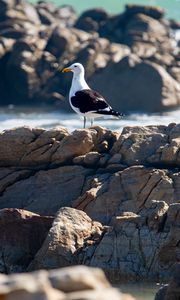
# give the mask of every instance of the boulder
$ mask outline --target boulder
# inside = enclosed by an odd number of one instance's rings
[[[2,177],[1,181],[3,186],[3,191],[0,198],[0,208],[12,207],[17,208],[22,208],[44,215],[53,215],[57,212],[59,208],[66,205],[70,206],[75,199],[80,196],[83,185],[85,180],[88,175],[92,173],[91,169],[86,169],[80,166],[66,166],[62,167],[48,170],[44,170],[29,174],[28,171],[24,172],[23,174],[19,172],[13,175],[9,175],[4,179]],[[12,179],[12,176],[16,177]]]
[[[132,56],[128,57],[124,57],[120,62],[114,64],[110,64],[105,68],[102,69],[90,79],[90,83],[94,90],[99,90],[114,108],[121,111],[147,111],[152,112],[166,110],[174,107],[179,107],[180,101],[180,84],[172,78],[162,67],[154,63],[148,62],[144,62],[138,59],[138,57]]]
[[[27,270],[32,270],[44,268],[52,268],[63,267],[68,266],[74,264],[78,264],[77,255],[78,251],[81,251],[90,245],[96,244],[97,240],[99,240],[103,232],[103,228],[101,224],[97,222],[93,222],[84,212],[71,208],[65,207],[61,208],[57,214],[52,226],[42,247],[36,255],[34,259],[29,266]]]
[[[61,208],[57,215],[44,243],[30,264],[27,270],[33,270],[41,268],[52,268],[63,267],[76,264],[84,264],[90,266],[98,266],[104,269],[112,281],[117,282],[122,279],[125,280],[156,280],[160,279],[167,280],[171,273],[174,262],[179,260],[178,238],[179,236],[179,211],[180,207],[176,203],[176,214],[172,215],[172,205],[168,206],[165,202],[152,200],[141,209],[138,215],[130,211],[118,213],[116,209],[116,216],[112,218],[110,226],[103,226],[98,222],[92,221],[84,212],[70,208]]]
[[[51,217],[41,216],[25,210],[17,209],[2,209],[0,212],[0,225],[1,229],[0,242],[1,245],[0,250],[0,272],[5,274],[16,272],[21,272],[25,270],[34,256],[41,246],[52,224],[53,218]]]
[[[94,9],[91,9],[86,11],[80,16],[74,26],[85,31],[99,31],[99,26],[107,20],[109,16],[108,17],[108,13],[103,9],[102,8],[98,8]]]
[[[146,42],[149,41],[153,44],[158,41],[162,41],[167,38],[168,34],[167,29],[164,25],[157,20],[143,14],[135,14],[129,21],[126,25],[124,32],[124,42],[130,46],[132,46],[134,42],[138,40]]]
[[[162,8],[154,6],[148,6],[132,4],[127,4],[125,7],[125,15],[126,13],[128,17],[130,17],[132,16],[140,13],[151,17],[155,19],[160,19],[164,17],[165,12]]]
[[[43,270],[36,272],[19,274],[8,276],[0,276],[0,299],[7,300],[11,300],[17,298],[20,300],[25,300],[29,299],[36,300],[73,300],[84,299],[91,300],[107,299],[111,298],[113,300],[135,300],[132,296],[124,294],[111,286],[107,280],[104,274],[100,269],[94,268],[88,268],[84,266],[78,266],[76,267],[64,268],[54,271],[48,271]]]
[[[122,155],[121,162],[128,165],[138,164],[142,164],[170,166],[179,166],[180,164],[179,148],[180,144],[179,135],[180,129],[180,125],[171,123],[169,126],[159,126],[135,127],[126,127],[123,131],[117,142],[114,145],[111,151],[112,154],[119,153]]]
[[[72,31],[66,28],[62,28],[57,26],[53,31],[52,34],[49,39],[46,47],[46,51],[48,51],[57,57],[60,57],[65,52],[70,51],[68,52],[73,52],[76,47],[78,46],[78,42],[75,35],[72,32]]]

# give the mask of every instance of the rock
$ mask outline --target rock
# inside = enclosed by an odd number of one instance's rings
[[[162,8],[154,6],[148,6],[132,4],[127,4],[125,7],[125,12],[130,18],[133,15],[139,14],[140,13],[151,17],[155,19],[161,19],[164,15],[165,12],[164,11]]]
[[[98,23],[92,19],[88,17],[84,17],[86,18],[82,18],[78,19],[78,20],[76,24],[76,28],[89,32],[94,31],[98,31],[99,27],[98,28]]]
[[[0,152],[0,160],[1,166],[13,166],[17,165],[17,160],[22,162],[19,164],[22,166],[30,166],[49,164],[51,160],[51,156],[53,155],[55,151],[58,147],[60,142],[64,137],[68,135],[67,129],[47,131],[43,129],[33,129],[26,127],[20,128],[13,130],[8,130],[0,134],[0,138],[2,145]]]
[[[89,169],[85,169],[80,166],[65,166],[60,168],[56,168],[51,170],[35,172],[34,176],[31,176],[31,174],[24,175],[18,173],[13,176],[15,177],[12,181],[12,175],[7,176],[6,178],[1,180],[2,184],[4,185],[3,192],[1,196],[0,208],[10,207],[23,208],[40,214],[47,215],[54,215],[60,207],[67,205],[71,206],[72,202],[81,194],[81,190],[83,186],[85,180],[88,175],[93,172]]]
[[[119,153],[122,155],[122,162],[127,165],[140,164],[155,164],[172,165],[179,166],[179,160],[180,158],[178,153],[179,145],[179,132],[180,128],[179,124],[171,124],[173,125],[168,127],[164,126],[158,126],[158,131],[156,126],[138,127],[128,127],[124,129],[118,141],[114,145],[111,151],[112,154]],[[154,134],[153,132],[157,132]]]
[[[180,100],[180,85],[160,66],[154,63],[138,61],[139,60],[134,61],[134,57],[125,57],[119,62],[108,66],[100,71],[91,78],[90,83],[93,88],[103,92],[104,97],[112,104],[112,106],[121,111],[136,110],[146,111],[152,111],[150,112],[160,111],[179,106]],[[128,82],[131,82],[131,88],[128,88]],[[117,93],[119,89],[122,93]],[[112,76],[113,73],[116,76]],[[142,89],[139,88],[140,85]]]
[[[0,0],[0,8],[1,8],[0,12],[0,16],[5,14],[7,10],[13,8],[15,5],[15,1],[13,0]]]
[[[89,129],[77,130],[69,134],[65,128],[57,128],[49,130],[28,128],[19,128],[2,132],[0,136],[0,209],[13,207],[15,212],[24,209],[46,216],[51,216],[50,221],[56,215],[54,223],[47,229],[43,244],[34,249],[28,261],[29,269],[46,268],[54,268],[76,264],[84,264],[88,266],[98,266],[104,269],[111,280],[168,280],[174,263],[179,261],[180,183],[179,160],[179,141],[180,131],[179,124],[172,123],[166,126],[125,127],[121,134],[101,127],[93,127]],[[3,273],[7,262],[7,271],[25,270],[27,265],[23,258],[17,262],[16,257],[11,260],[11,269],[8,260],[3,264]],[[29,232],[24,239],[24,231],[19,235],[20,245],[29,237]],[[75,294],[71,297],[79,297],[78,291],[70,291]],[[24,258],[24,251],[30,251],[25,248],[20,253]],[[88,297],[95,297],[93,293]],[[40,220],[40,216],[34,215]],[[29,239],[27,243],[29,248]]]
[[[148,16],[146,16],[142,14],[138,14],[134,16],[133,16],[127,24],[126,27],[124,34],[125,34],[125,43],[126,43],[131,46],[134,42],[138,40],[147,42],[147,40],[162,41],[164,36],[164,38],[165,38],[167,34],[167,30],[165,26],[158,21]]]
[[[22,7],[23,11],[25,14],[28,20],[33,23],[37,26],[38,25],[40,25],[40,20],[37,12],[35,7],[30,3],[29,3],[26,1],[22,1]]]
[[[100,26],[102,22],[106,21],[108,18],[108,13],[103,9],[97,8],[95,9],[91,9],[86,11],[80,16],[75,25],[75,27],[76,27],[85,31],[98,31]]]
[[[175,216],[172,223],[168,214],[171,207],[164,209],[160,208],[160,202],[156,201],[151,201],[151,205],[147,206],[143,210],[139,215],[134,213],[128,212],[118,216],[118,212],[116,209],[116,218],[113,218],[110,227],[103,226],[97,222],[93,222],[84,212],[70,208],[62,208],[59,212],[47,237],[44,243],[29,266],[29,270],[43,268],[52,268],[68,266],[72,264],[85,264],[89,266],[98,266],[104,269],[111,280],[117,281],[123,278],[123,280],[141,280],[145,278],[149,280],[161,278],[167,279],[169,277],[174,261],[178,261],[178,234],[179,219]],[[168,257],[168,260],[162,260],[162,253]],[[166,222],[171,224],[169,229],[167,230]],[[113,245],[118,245],[115,249]],[[132,250],[130,245],[134,245]],[[173,251],[170,257],[170,251]]]
[[[50,14],[47,10],[40,6],[37,11],[38,11],[38,14],[42,23],[42,24],[49,25],[53,24],[55,21],[55,20],[51,13]]]
[[[74,26],[75,23],[77,19],[77,15],[75,9],[70,5],[63,5],[61,6],[57,8],[56,7],[55,14],[55,18],[56,16],[57,20],[61,20],[62,24],[63,22],[65,27],[70,27]]]
[[[0,295],[1,299],[8,300],[13,300],[16,296],[20,300],[30,299],[37,300],[35,299],[44,300],[56,300],[89,299],[95,300],[96,299],[109,299],[110,296],[112,300],[136,300],[129,295],[123,294],[115,288],[112,288],[105,277],[104,273],[100,269],[94,268],[89,268],[82,266],[75,267],[66,268],[48,272],[44,270],[32,273],[27,273],[19,274],[8,276],[4,276],[0,278]],[[62,291],[65,290],[65,293]]]
[[[56,27],[52,33],[52,34],[48,42],[46,47],[46,51],[48,51],[57,57],[59,57],[66,51],[74,51],[74,48],[78,46],[78,43],[76,37],[69,29],[65,28]]]
[[[95,9],[90,9],[84,12],[80,17],[81,18],[86,18],[86,17],[90,18],[95,21],[97,22],[101,22],[107,20],[109,16],[107,12],[102,8],[93,8]]]
[[[165,200],[166,204],[171,204],[174,202],[178,201],[178,188],[174,192],[173,187],[173,181],[169,173],[169,177],[165,171],[153,169],[147,169],[141,166],[134,166],[112,174],[107,173],[98,175],[95,180],[93,176],[88,178],[88,185],[84,189],[80,197],[77,198],[72,204],[75,208],[83,210],[93,219],[100,221],[104,224],[108,224],[113,216],[121,214],[124,211],[130,211],[135,213],[139,213],[143,207],[148,207],[154,199],[161,201]]]
[[[177,300],[180,296],[180,263],[179,263],[175,265],[174,268],[172,277],[167,288],[165,299],[168,300]]]
[[[157,293],[156,292],[155,300],[178,300],[180,296],[180,265],[179,263],[174,266],[171,278],[169,284],[167,284],[159,289]]]
[[[65,207],[60,209],[57,215],[45,241],[42,247],[39,252],[37,252],[35,259],[31,263],[28,270],[32,270],[44,268],[56,268],[60,265],[62,267],[78,263],[76,253],[84,248],[89,244],[91,245],[96,243],[96,240],[100,238],[103,232],[103,228],[101,224],[97,222],[93,222],[84,212],[70,208]]]
[[[165,299],[165,295],[167,290],[168,285],[166,284],[161,287],[160,288],[157,292],[155,296],[155,299],[153,300],[164,300]]]
[[[0,221],[1,231],[0,242],[1,246],[0,251],[0,272],[3,273],[21,272],[25,270],[30,262],[33,258],[35,254],[41,246],[52,224],[53,218],[49,217],[41,216],[24,210],[18,209],[2,209],[0,212]]]
[[[66,293],[70,293],[79,291],[88,290],[97,290],[106,289],[110,287],[110,285],[105,276],[102,270],[94,268],[91,269],[85,266],[82,266],[78,265],[80,266],[75,266],[72,268],[68,267],[64,268],[61,270],[50,270],[49,273],[49,278],[51,283],[54,288],[62,291]]]
[[[43,300],[47,299],[48,300],[65,300],[65,296],[63,292],[53,289],[48,278],[47,273],[46,271],[40,271],[40,272],[32,274],[25,273],[21,274],[18,274],[4,277],[4,279],[0,281],[0,295],[1,299],[7,300],[11,300],[16,298],[20,300],[24,300],[28,299],[37,300],[35,299]]]

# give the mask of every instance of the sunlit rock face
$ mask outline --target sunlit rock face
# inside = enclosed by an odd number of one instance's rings
[[[171,273],[172,266],[179,261],[179,234],[180,198],[179,147],[180,127],[177,123],[166,126],[125,127],[121,133],[112,131],[101,127],[93,127],[69,133],[65,128],[57,128],[49,130],[24,127],[5,131],[0,134],[0,221],[2,232],[0,239],[2,247],[0,249],[0,264],[1,272],[5,273],[18,272],[43,268],[49,269],[79,264],[102,267],[112,280],[167,280]]]

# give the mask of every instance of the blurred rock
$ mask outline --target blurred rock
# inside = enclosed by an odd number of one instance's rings
[[[107,299],[108,300],[110,296],[112,300],[135,300],[132,296],[120,293],[117,289],[111,287],[106,278],[104,274],[100,269],[94,268],[89,268],[82,266],[74,267],[61,269],[54,271],[49,271],[49,272],[42,270],[38,272],[30,273],[19,274],[8,276],[2,276],[0,279],[0,295],[1,299],[7,300],[11,300],[16,298],[17,296],[19,300],[25,300],[29,299],[36,300],[65,300],[92,299],[92,300]]]
[[[159,7],[153,6],[148,6],[132,4],[127,4],[125,8],[125,13],[129,16],[130,16],[141,13],[142,14],[152,17],[155,19],[160,19],[164,17],[164,13],[165,13],[163,9]]]
[[[106,97],[112,105],[125,111],[146,111],[151,112],[171,109],[179,106],[179,51],[178,42],[175,31],[178,27],[178,23],[164,19],[164,11],[157,7],[134,5],[127,5],[123,14],[110,15],[102,8],[91,9],[84,12],[78,18],[73,7],[67,5],[58,7],[52,3],[41,1],[34,5],[24,1],[0,0],[0,100],[1,104],[17,104],[38,105],[44,103],[58,105],[62,110],[71,111],[68,102],[58,101],[68,94],[71,80],[71,76],[59,73],[62,68],[76,61],[83,63],[86,70],[86,76],[93,88],[97,89]],[[18,45],[22,41],[27,44],[27,48],[31,48],[31,52],[20,49]],[[109,89],[106,83],[108,79],[106,73],[111,77]],[[131,82],[131,89],[126,83]],[[134,62],[133,56],[137,58]],[[99,75],[100,79],[96,80]],[[111,81],[115,82],[114,86]]]
[[[105,10],[100,8],[95,8],[97,9],[91,9],[86,11],[80,16],[75,25],[75,27],[76,27],[85,31],[91,32],[92,31],[99,31],[99,26],[107,20],[109,16],[108,17],[108,13]]]
[[[90,79],[90,83],[93,88],[100,91],[104,96],[117,110],[124,111],[134,110],[139,111],[145,111],[153,112],[166,110],[180,105],[180,84],[172,78],[161,66],[150,62],[144,62],[135,56],[130,56],[128,57],[124,57],[119,63],[110,64],[97,73]],[[138,89],[140,85],[142,89]]]

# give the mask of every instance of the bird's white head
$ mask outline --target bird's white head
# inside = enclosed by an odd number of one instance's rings
[[[82,74],[84,75],[84,68],[82,64],[78,63],[74,63],[68,67],[63,69],[62,72],[72,72],[77,75]]]

